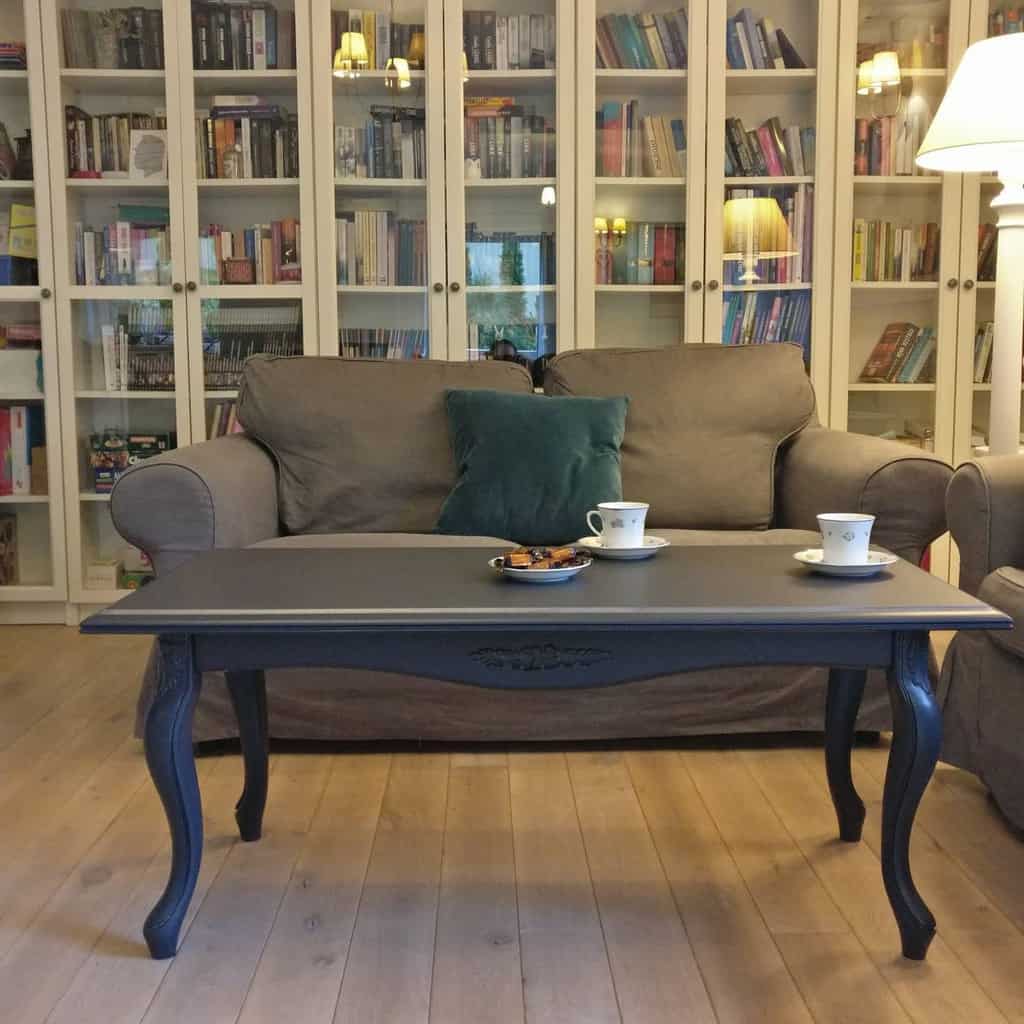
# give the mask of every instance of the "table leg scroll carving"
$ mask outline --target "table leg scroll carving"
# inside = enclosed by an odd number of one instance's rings
[[[851,770],[851,751],[854,739],[856,721],[866,682],[866,670],[833,668],[829,675],[825,722],[825,754],[827,778],[838,821],[840,838],[847,842],[858,842],[861,837],[865,813],[865,807],[854,786]]]
[[[242,841],[254,841],[260,839],[268,785],[268,718],[265,680],[263,671],[237,671],[225,673],[226,682],[238,724],[244,767],[244,789],[234,811]]]
[[[181,926],[196,884],[202,854],[203,830],[201,803],[192,745],[193,714],[201,686],[201,674],[196,665],[192,638],[187,635],[163,635],[159,639],[158,673],[154,699],[146,717],[144,732],[145,755],[150,774],[162,801],[170,829],[172,844],[171,871],[164,892],[146,919],[143,931],[151,956],[157,960],[174,956]]]
[[[884,788],[881,857],[884,884],[898,924],[904,957],[923,961],[935,931],[935,919],[918,893],[911,876],[909,858],[910,836],[916,810],[933,772],[941,745],[942,723],[941,714],[932,692],[928,671],[928,634],[924,632],[895,633],[893,659],[888,678],[894,729]]]

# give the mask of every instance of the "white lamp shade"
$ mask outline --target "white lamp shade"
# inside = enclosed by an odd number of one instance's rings
[[[966,172],[1005,171],[1024,172],[1024,109],[1018,99],[1024,90],[1024,33],[1014,33],[978,42],[967,48],[917,155],[917,165],[930,170]]]

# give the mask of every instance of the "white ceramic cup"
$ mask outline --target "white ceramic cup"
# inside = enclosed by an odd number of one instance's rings
[[[851,513],[829,513],[817,515],[822,537],[823,559],[826,563],[838,565],[865,565],[868,560],[870,535],[875,519],[874,515]]]
[[[642,502],[614,501],[599,503],[597,509],[588,511],[586,518],[589,529],[600,538],[603,546],[610,548],[639,548],[643,545],[645,521],[650,504]],[[600,522],[600,530],[595,526],[593,520],[595,516]]]

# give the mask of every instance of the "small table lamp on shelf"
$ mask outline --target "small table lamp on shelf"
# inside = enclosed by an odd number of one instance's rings
[[[797,254],[788,224],[776,199],[769,197],[741,197],[727,200],[724,209],[724,260],[741,262],[744,268],[739,280],[741,284],[756,284],[761,280],[755,269],[759,260],[786,258]]]
[[[1003,188],[991,205],[998,213],[998,250],[996,279],[989,449],[992,454],[1016,454],[1019,450],[1021,417],[1022,333],[1024,329],[1024,111],[1017,99],[1024,88],[1024,34],[1012,34],[981,41],[967,48],[918,153],[917,165],[930,170],[972,173],[996,171]]]

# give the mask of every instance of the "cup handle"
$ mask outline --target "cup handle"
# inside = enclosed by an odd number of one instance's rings
[[[592,533],[597,536],[601,536],[603,529],[603,522],[600,511],[596,510],[591,510],[587,512],[586,517],[587,524]],[[596,529],[593,524],[591,518],[593,516],[597,516],[602,525],[602,529]]]

